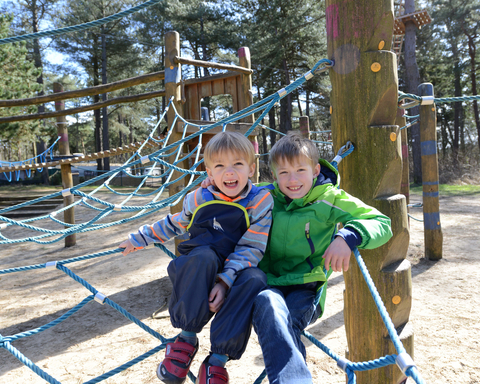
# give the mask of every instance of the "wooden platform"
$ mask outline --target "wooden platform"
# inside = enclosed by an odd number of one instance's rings
[[[423,10],[417,11],[413,13],[407,14],[402,15],[395,18],[394,27],[394,35],[400,35],[405,34],[405,22],[412,21],[414,22],[418,29],[420,29],[424,26],[432,22],[432,20],[427,10]]]

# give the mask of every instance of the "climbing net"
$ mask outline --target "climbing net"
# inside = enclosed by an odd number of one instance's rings
[[[0,210],[0,244],[15,244],[27,242],[46,244],[57,242],[72,234],[99,230],[140,219],[163,208],[173,206],[179,203],[183,197],[206,177],[205,172],[195,170],[204,161],[200,157],[201,144],[197,144],[186,156],[184,152],[187,143],[198,136],[198,142],[202,143],[202,135],[217,127],[225,130],[228,124],[258,113],[258,117],[245,134],[247,137],[258,126],[269,110],[283,98],[317,73],[334,65],[330,60],[322,59],[311,70],[291,84],[272,95],[222,120],[209,125],[199,125],[188,122],[180,116],[171,99],[161,118],[144,143],[122,166],[71,188]],[[0,275],[42,269],[56,269],[62,272],[89,290],[91,294],[59,318],[35,329],[8,336],[0,335],[0,345],[26,366],[49,383],[61,383],[35,364],[11,344],[17,340],[37,334],[53,327],[72,316],[88,303],[94,301],[111,307],[152,336],[160,341],[159,345],[138,357],[85,383],[91,384],[102,381],[128,368],[165,348],[166,344],[174,340],[176,336],[168,339],[153,330],[68,268],[68,264],[122,252],[122,247],[68,259],[21,267],[0,270]],[[355,251],[357,260],[398,353],[365,363],[353,363],[337,355],[307,332],[303,334],[336,361],[338,366],[346,372],[350,384],[355,383],[355,371],[363,371],[396,363],[406,375],[413,378],[417,383],[423,383],[415,364],[403,347],[392,323],[359,253]],[[4,214],[23,207],[60,196],[71,196],[78,197],[72,204],[43,216],[22,220],[7,218]],[[114,177],[135,165],[142,165],[153,163],[151,170],[144,176],[131,175],[142,179],[133,192],[127,193],[115,189],[110,184]],[[182,138],[174,143],[168,144],[173,130],[169,130],[163,139],[156,139],[155,136],[170,107],[174,110],[175,116],[171,124],[172,128],[177,122],[183,125]],[[94,212],[93,217],[81,223],[70,224],[60,219],[59,214],[78,205]],[[152,192],[142,193],[141,189],[147,179],[163,178],[165,182]],[[186,188],[166,198],[161,199],[163,192],[170,186],[183,180]],[[349,144],[340,149],[332,164],[336,165],[355,148]],[[146,144],[152,141],[160,148],[151,154],[142,156],[142,150]],[[150,202],[140,205],[130,205],[130,201],[136,197],[149,198]],[[166,170],[160,175],[151,175],[152,169],[157,166],[162,166]],[[179,165],[190,158],[193,164],[187,169],[182,169]],[[171,257],[176,257],[163,244],[155,244]],[[109,200],[99,195],[101,191],[108,191],[115,199]],[[84,191],[85,187],[100,182],[101,184],[89,193]],[[260,383],[266,375],[264,371],[254,383]],[[187,135],[188,127],[194,127],[197,132]],[[5,233],[8,228],[15,235],[9,237]],[[195,381],[194,375],[189,373],[190,380]],[[60,228],[51,228],[52,223]],[[51,225],[43,225],[46,221]]]
[[[53,154],[54,148],[57,143],[61,137],[57,137],[53,144],[43,152],[29,159],[18,161],[0,161],[0,167],[10,167],[21,166],[31,164],[41,163],[45,163],[48,156],[51,160],[53,158]],[[21,170],[10,172],[4,172],[5,177],[7,181],[11,182],[13,180],[18,181],[20,180]],[[25,171],[28,178],[32,175],[31,168]],[[37,168],[38,172],[42,172],[44,169],[42,166],[41,168]]]

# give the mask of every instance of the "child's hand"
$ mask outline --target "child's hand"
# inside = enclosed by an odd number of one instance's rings
[[[206,179],[202,181],[201,186],[203,188],[209,188],[207,187],[211,185],[215,186],[215,184],[213,180],[208,177]]]
[[[125,256],[132,252],[136,251],[137,250],[133,245],[130,240],[127,239],[118,246],[121,248],[125,248],[123,252],[121,253]]]
[[[217,283],[216,283],[209,295],[209,310],[212,312],[218,312],[221,308],[224,302],[227,289],[228,289],[227,285],[221,280]]]
[[[339,236],[337,236],[324,253],[323,257],[325,260],[325,266],[327,271],[329,270],[331,265],[332,270],[336,272],[347,271],[349,267],[349,262],[351,254],[351,250],[343,238]]]

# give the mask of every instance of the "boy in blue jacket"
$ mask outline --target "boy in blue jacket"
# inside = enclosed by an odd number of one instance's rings
[[[369,249],[375,248],[387,242],[392,235],[389,218],[378,211],[338,188],[339,178],[336,169],[324,160],[319,160],[318,150],[313,142],[291,132],[278,141],[270,151],[269,164],[275,179],[272,195],[274,199],[273,222],[266,252],[258,267],[266,273],[269,287],[258,295],[254,302],[253,323],[262,349],[267,373],[270,383],[312,383],[311,375],[306,363],[306,350],[300,338],[301,332],[321,315],[323,308],[317,302],[317,292],[326,281],[324,268],[339,272],[348,270],[351,253],[354,247]],[[338,223],[344,224],[332,241]]]
[[[225,366],[228,359],[239,359],[245,350],[250,335],[253,303],[258,293],[266,287],[266,276],[256,267],[264,254],[271,223],[273,200],[268,190],[257,188],[249,180],[255,169],[253,146],[245,136],[232,132],[223,132],[214,136],[205,146],[204,157],[207,173],[212,183],[207,189],[199,188],[185,196],[182,212],[171,214],[152,225],[143,226],[120,245],[124,255],[148,246],[153,243],[161,243],[187,232],[190,238],[178,245],[180,256],[169,263],[168,272],[174,289],[169,303],[170,318],[173,326],[182,330],[175,342],[167,344],[165,358],[156,371],[159,379],[168,384],[180,384],[184,382],[199,346],[196,334],[201,331],[211,318],[215,315],[211,325],[211,352],[201,365],[196,384],[219,383],[228,383],[228,375]]]

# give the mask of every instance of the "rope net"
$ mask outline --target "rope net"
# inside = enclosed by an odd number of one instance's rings
[[[333,63],[325,58],[316,63],[312,70],[285,88],[245,109],[211,125],[199,125],[188,122],[180,116],[171,100],[159,121],[141,147],[120,167],[66,190],[60,191],[0,210],[0,245],[12,245],[24,243],[51,244],[59,241],[70,235],[109,228],[142,219],[161,210],[178,204],[186,194],[201,183],[206,178],[206,172],[196,170],[203,161],[201,157],[201,144],[197,144],[192,150],[185,149],[192,139],[198,138],[198,143],[202,143],[202,135],[217,127],[225,130],[228,124],[254,114],[259,116],[244,135],[252,133],[273,106],[315,74],[330,67]],[[93,259],[122,252],[121,247],[63,260],[0,270],[0,275],[43,269],[55,269],[65,274],[88,290],[90,294],[64,314],[40,327],[13,335],[0,336],[0,346],[43,379],[50,383],[61,383],[21,353],[12,343],[24,338],[38,334],[61,323],[78,312],[87,304],[94,301],[112,308],[158,341],[159,345],[137,357],[85,383],[99,383],[164,349],[168,343],[174,341],[177,336],[167,339],[135,317],[66,266],[81,261]],[[353,363],[335,354],[305,331],[303,335],[311,340],[338,363],[347,375],[349,383],[355,383],[355,371],[377,368],[396,363],[418,383],[423,383],[413,362],[405,352],[365,267],[364,275],[377,305],[399,354],[364,363]],[[71,195],[75,198],[72,204],[42,216],[20,220],[8,218],[8,214],[30,205]],[[172,129],[161,139],[156,138],[169,108],[174,108],[175,116],[170,126],[175,126],[178,121],[183,128],[181,139],[169,145]],[[121,173],[127,173],[130,177],[140,179],[138,186],[128,193],[114,187],[111,182]],[[65,210],[77,207],[90,211],[90,216],[81,222],[70,224],[61,219]],[[340,149],[332,164],[336,165],[355,148],[349,143]],[[165,198],[166,189],[182,180],[186,188]],[[147,180],[163,180],[159,187],[149,192],[141,192]],[[144,175],[133,175],[129,169],[149,164],[149,171]],[[159,148],[152,153],[142,156],[142,151],[148,143],[153,143]],[[155,244],[171,257],[176,257],[165,245]],[[264,371],[254,383],[260,383],[266,375]],[[164,169],[160,174],[154,174],[153,169]],[[195,133],[187,134],[190,127],[195,127]],[[196,377],[190,372],[188,377],[194,382]],[[180,166],[188,162],[190,167],[184,169]],[[97,186],[90,191],[92,185]],[[356,257],[360,257],[357,250]]]

